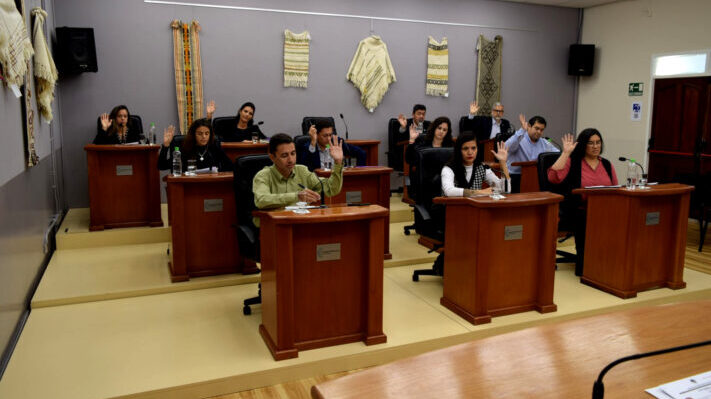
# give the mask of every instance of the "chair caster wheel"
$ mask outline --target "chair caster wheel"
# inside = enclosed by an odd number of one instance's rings
[[[405,230],[404,233],[405,235],[409,236],[410,235],[410,231],[409,230]]]
[[[415,274],[413,274],[412,279],[413,282],[418,282],[419,280],[419,276]]]
[[[243,308],[243,314],[245,315],[249,315],[251,314],[251,310],[250,306],[246,305]]]

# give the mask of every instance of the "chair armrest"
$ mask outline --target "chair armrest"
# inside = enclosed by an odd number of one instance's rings
[[[432,220],[431,219],[431,217],[429,213],[425,207],[419,204],[415,204],[414,206],[415,212],[418,212],[424,221]]]

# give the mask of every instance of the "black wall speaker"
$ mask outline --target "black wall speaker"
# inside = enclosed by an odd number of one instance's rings
[[[56,29],[56,45],[55,57],[60,74],[76,74],[84,72],[98,72],[93,28],[60,27]]]
[[[593,69],[595,49],[595,45],[591,44],[570,44],[568,70],[568,74],[576,76],[589,76],[593,74]]]

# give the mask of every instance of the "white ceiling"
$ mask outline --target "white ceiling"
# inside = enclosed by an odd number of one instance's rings
[[[579,8],[584,8],[621,1],[622,0],[498,0],[501,1],[506,1],[524,3],[536,4],[543,5],[564,7]]]

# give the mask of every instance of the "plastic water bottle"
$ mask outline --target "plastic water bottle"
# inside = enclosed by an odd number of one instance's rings
[[[146,136],[146,144],[150,144],[155,143],[155,135],[156,127],[154,123],[150,123],[150,126],[148,134]]]
[[[639,179],[638,168],[634,159],[628,159],[627,170],[627,183],[626,185],[627,189],[635,189]]]
[[[181,151],[180,153],[179,147],[176,146],[174,149],[173,156],[173,163],[172,172],[173,176],[181,176],[182,172]]]

